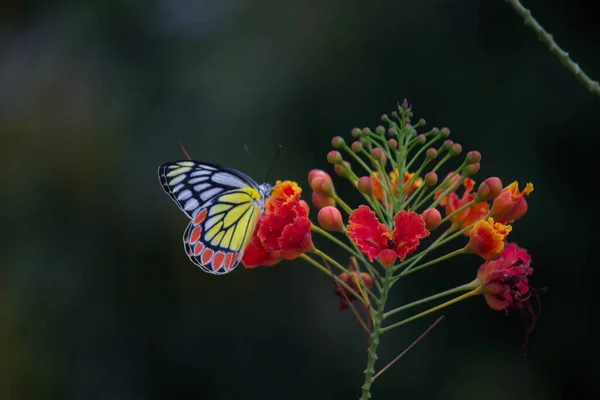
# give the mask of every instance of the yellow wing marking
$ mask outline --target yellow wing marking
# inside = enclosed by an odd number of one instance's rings
[[[210,208],[209,212],[209,216],[213,216],[215,214],[219,213],[223,213],[227,211],[233,207],[231,204],[221,204],[217,203]]]
[[[234,227],[234,231],[231,242],[230,246],[229,246],[232,250],[239,251],[246,247],[250,239],[257,222],[259,214],[257,211],[257,206],[254,209],[244,215],[238,222]]]
[[[172,177],[178,175],[183,174],[191,170],[193,168],[189,167],[181,167],[172,170],[165,176],[169,177]]]
[[[249,187],[247,188],[240,189],[233,193],[227,194],[220,197],[219,201],[230,203],[238,204],[251,201],[245,196],[249,196],[253,200],[257,200],[261,198],[259,192],[252,188]]]

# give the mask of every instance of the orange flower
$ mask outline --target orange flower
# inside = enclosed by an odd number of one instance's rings
[[[471,178],[466,178],[463,183],[465,190],[461,198],[454,192],[441,199],[440,204],[445,205],[445,211],[446,217],[465,205],[471,202],[476,198],[476,194],[472,192],[475,183]],[[461,230],[485,217],[489,212],[489,205],[485,202],[481,202],[475,204],[456,214],[451,217],[449,220],[458,225]],[[465,231],[465,235],[469,236],[471,231],[471,230]]]
[[[312,239],[310,229],[311,223],[308,217],[308,205],[300,199],[301,188],[295,182],[287,181],[277,181],[272,193],[272,198],[268,200],[266,209],[260,216],[250,241],[243,254],[242,261],[246,268],[250,268],[262,265],[267,266],[274,265],[282,259],[291,260],[308,251],[312,246]]]
[[[297,201],[302,191],[302,190],[296,182],[290,181],[276,181],[276,185],[272,188],[271,196],[267,199],[266,204],[266,211],[273,211],[279,207],[287,202],[292,201]]]
[[[510,226],[504,225],[498,222],[494,222],[494,218],[488,218],[488,220],[481,220],[477,222],[471,231],[470,239],[466,247],[467,250],[476,254],[487,260],[496,260],[502,253],[506,237],[512,229]]]
[[[522,217],[527,212],[527,202],[524,196],[529,195],[533,190],[533,184],[529,182],[521,193],[518,188],[518,182],[516,181],[505,188],[502,191],[499,196],[494,199],[491,210],[492,216],[498,220],[506,222],[512,222]]]
[[[358,294],[361,294],[357,284],[362,284],[370,290],[372,290],[374,286],[374,280],[372,276],[364,272],[360,273],[356,271],[352,271],[353,277],[343,271],[338,277],[342,281]],[[359,300],[350,291],[335,281],[333,288],[335,295],[340,298],[340,310],[343,311],[349,307],[349,301]]]
[[[398,193],[397,188],[401,186],[403,188],[403,194],[407,196],[413,193],[423,183],[423,179],[419,177],[413,181],[410,187],[406,185],[411,178],[415,175],[405,170],[402,185],[400,185],[398,178],[399,171],[397,169],[389,173],[389,176],[391,180],[390,188],[393,195],[397,197]],[[385,193],[380,181],[387,182],[383,180],[380,173],[376,172],[371,177],[373,185],[374,195],[379,201],[383,202]]]

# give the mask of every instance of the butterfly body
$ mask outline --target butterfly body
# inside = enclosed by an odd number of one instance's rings
[[[232,168],[190,160],[183,160],[163,164],[159,167],[158,174],[163,188],[190,220],[183,236],[184,249],[191,261],[206,272],[214,274],[224,274],[230,272],[239,264],[244,250],[248,243],[271,190],[271,186],[267,184],[258,184],[250,177]]]

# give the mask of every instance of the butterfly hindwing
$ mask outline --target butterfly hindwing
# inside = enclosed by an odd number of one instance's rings
[[[248,244],[260,212],[260,207],[255,200],[260,199],[260,194],[253,188],[248,187],[225,192],[214,197],[203,205],[196,213],[185,230],[183,238],[185,250],[192,262],[207,272],[215,274],[224,274],[232,271],[242,258],[244,248]]]

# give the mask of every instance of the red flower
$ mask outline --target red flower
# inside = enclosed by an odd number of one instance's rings
[[[478,255],[487,260],[494,260],[500,257],[504,248],[506,237],[512,230],[511,226],[504,225],[498,222],[494,222],[493,218],[488,218],[488,220],[481,220],[476,223],[470,233],[470,239],[466,247],[467,250]]]
[[[486,261],[478,270],[477,277],[481,282],[481,287],[487,304],[494,310],[507,310],[521,308],[530,296],[530,288],[528,282],[528,277],[533,273],[533,269],[530,267],[531,257],[525,249],[520,248],[514,243],[510,243],[505,246],[501,256],[497,260],[491,261]]]
[[[273,191],[274,195],[267,203],[267,208],[260,216],[250,242],[246,248],[242,260],[243,264],[248,268],[260,266],[270,266],[276,264],[282,259],[291,260],[308,251],[312,245],[312,239],[310,229],[311,223],[308,217],[308,205],[300,199],[301,190],[297,184],[288,181],[284,182],[278,181]]]
[[[445,214],[447,216],[474,200],[476,198],[476,194],[472,192],[475,183],[471,178],[466,178],[463,183],[465,190],[462,196],[459,198],[455,192],[452,192],[441,200],[440,204],[445,206]],[[485,202],[479,202],[452,216],[450,220],[462,229],[484,218],[489,212],[489,205]],[[467,230],[464,234],[468,236],[472,230]]]
[[[348,274],[344,272],[339,275],[338,278],[360,295],[361,293],[357,284],[364,284],[369,290],[373,290],[374,282],[372,276],[364,272],[359,274],[359,273],[355,271],[353,273],[354,277],[352,277]],[[358,299],[348,290],[336,281],[333,286],[335,295],[340,298],[340,310],[343,311],[349,307],[348,301],[353,301]]]
[[[379,222],[375,214],[369,207],[362,205],[350,215],[347,233],[349,237],[366,256],[372,261],[377,258],[386,266],[392,265],[398,256],[403,261],[407,256],[415,251],[421,240],[429,235],[429,231],[425,227],[425,223],[422,217],[414,212],[400,211],[394,218],[394,229],[391,234],[386,226]]]

